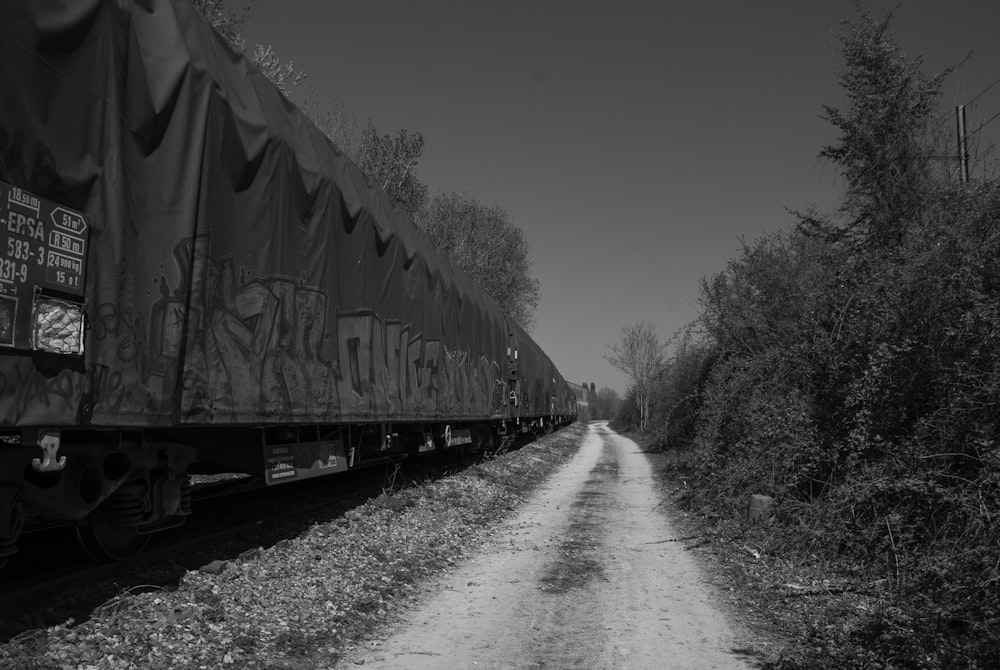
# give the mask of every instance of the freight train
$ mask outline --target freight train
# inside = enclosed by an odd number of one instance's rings
[[[0,4],[0,563],[15,551],[27,517],[70,521],[88,552],[115,560],[139,551],[150,533],[180,524],[191,511],[191,472],[244,472],[271,485],[334,473],[453,444],[488,450],[508,431],[544,428],[574,419],[577,400],[551,361],[528,334],[449,261],[379,189],[251,64],[217,35],[187,0],[81,0],[70,3],[6,0]]]

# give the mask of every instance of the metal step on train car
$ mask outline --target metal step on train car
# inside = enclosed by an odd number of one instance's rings
[[[0,484],[0,563],[14,552],[27,515],[74,521],[87,549],[114,558],[136,552],[150,532],[180,524],[190,512],[190,472],[246,472],[276,484],[357,467],[434,443],[465,442],[488,449],[502,430],[568,421],[575,416],[575,398],[545,353],[478,288],[443,256],[386,197],[263,76],[214,32],[186,0],[85,0],[69,3],[0,2]]]

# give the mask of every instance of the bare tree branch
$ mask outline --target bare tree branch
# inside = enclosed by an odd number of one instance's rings
[[[651,322],[644,321],[622,327],[623,336],[621,341],[610,347],[610,353],[605,355],[605,359],[630,379],[631,385],[640,419],[640,430],[645,430],[648,422],[650,393],[654,379],[661,373],[665,365],[665,344],[660,342],[654,326]]]

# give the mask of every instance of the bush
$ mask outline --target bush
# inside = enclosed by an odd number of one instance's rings
[[[625,395],[624,399],[619,403],[617,413],[610,425],[615,430],[621,432],[632,432],[638,430],[640,423],[640,419],[633,391],[630,389]]]
[[[782,555],[829,562],[846,573],[887,580],[892,598],[862,628],[846,634],[873,664],[895,667],[995,667],[1000,651],[1000,543],[994,528],[1000,513],[1000,438],[996,413],[1000,400],[1000,183],[988,180],[972,187],[958,184],[928,157],[940,154],[929,127],[941,79],[926,77],[889,39],[888,20],[876,20],[862,10],[862,21],[847,26],[842,36],[848,72],[842,77],[851,107],[826,113],[841,134],[838,143],[822,151],[841,171],[847,185],[843,206],[831,217],[802,216],[798,229],[748,244],[726,268],[701,284],[702,324],[712,356],[695,408],[696,500],[706,506],[737,509],[748,492],[777,497]]]
[[[651,403],[651,427],[657,446],[662,449],[685,450],[691,445],[696,433],[696,423],[703,397],[704,390],[715,356],[715,347],[705,339],[696,339],[689,327],[677,341],[677,345],[669,359],[665,370],[652,388]]]
[[[824,454],[812,418],[808,396],[789,373],[789,361],[779,352],[770,352],[750,359],[735,357],[722,361],[715,366],[704,394],[695,442],[697,470],[707,482],[706,496],[736,502],[751,493],[761,493],[778,498],[813,498],[823,486]]]

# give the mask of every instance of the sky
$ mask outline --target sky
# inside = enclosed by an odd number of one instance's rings
[[[423,134],[426,144],[416,172],[432,193],[455,191],[504,208],[526,235],[542,294],[532,335],[568,380],[625,391],[628,380],[603,358],[628,324],[650,320],[664,342],[698,317],[699,280],[723,269],[746,241],[794,226],[794,211],[832,211],[844,186],[835,167],[817,157],[823,146],[837,140],[834,129],[823,117],[823,106],[845,107],[846,99],[837,80],[844,67],[837,40],[838,22],[857,18],[854,0],[705,0],[680,2],[563,0],[484,2],[477,0],[230,0],[231,7],[250,7],[246,42],[268,44],[308,76],[293,100],[309,92],[342,104],[360,120],[370,119],[384,135],[403,129]],[[942,111],[975,99],[967,111],[969,128],[975,130],[1000,110],[1000,51],[1000,4],[994,0],[871,0],[865,5],[878,15],[895,8],[893,27],[897,42],[910,57],[922,56],[928,74],[965,61],[944,83]],[[1000,118],[976,134],[981,142],[1000,136]]]

